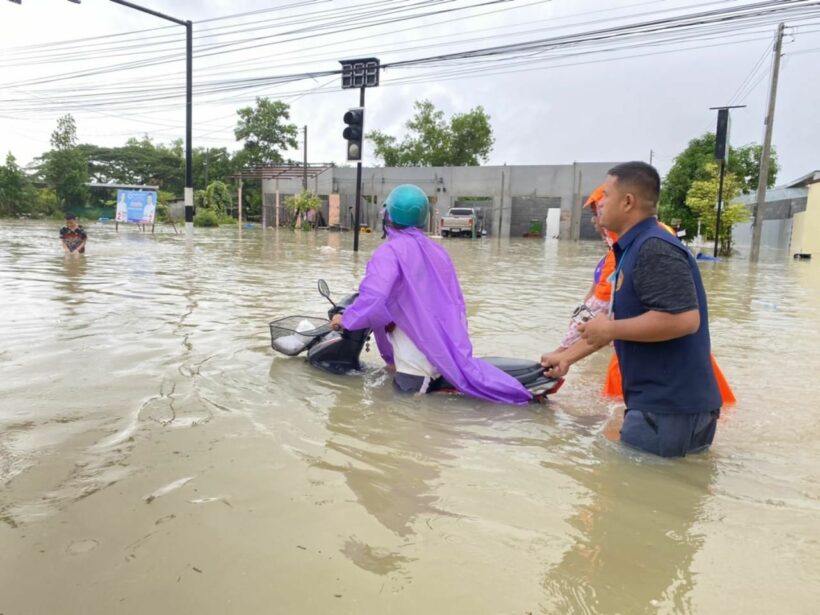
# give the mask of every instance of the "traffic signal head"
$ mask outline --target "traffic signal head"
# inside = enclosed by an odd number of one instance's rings
[[[364,107],[359,107],[348,110],[345,114],[343,120],[347,125],[343,132],[343,136],[347,141],[347,161],[362,161],[362,152],[364,114]]]

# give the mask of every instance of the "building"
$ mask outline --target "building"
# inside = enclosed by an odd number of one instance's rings
[[[761,237],[761,252],[782,252],[791,256],[795,254],[820,254],[820,171],[814,171],[785,185],[767,191],[763,209],[763,221]],[[735,225],[733,232],[734,245],[742,253],[748,254],[751,246],[753,221]],[[753,193],[737,199],[746,206],[753,215],[757,195]]]
[[[380,226],[382,204],[392,189],[401,184],[416,184],[426,192],[433,208],[429,231],[436,232],[438,222],[451,206],[474,206],[482,210],[488,234],[520,238],[537,224],[546,236],[567,239],[594,239],[598,237],[589,221],[589,210],[581,207],[590,192],[604,180],[608,170],[617,162],[550,165],[459,167],[370,167],[362,169],[362,204],[360,223],[376,229]],[[356,168],[331,167],[308,180],[308,188],[321,196],[325,201],[323,216],[329,223],[348,228],[352,227],[355,198]],[[263,179],[264,224],[271,226],[288,219],[283,205],[285,196],[302,192],[302,177],[288,177],[281,179]]]

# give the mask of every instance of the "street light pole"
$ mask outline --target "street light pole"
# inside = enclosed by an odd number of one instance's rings
[[[184,195],[186,232],[189,237],[193,235],[193,184],[192,161],[192,22],[188,20],[181,20],[154,10],[146,8],[125,0],[109,0],[113,2],[186,27],[186,112],[185,187]]]
[[[719,250],[721,216],[725,169],[729,154],[729,145],[730,119],[729,114],[731,109],[744,108],[745,104],[731,106],[711,107],[710,110],[717,110],[718,114],[717,125],[715,135],[715,158],[720,164],[719,189],[718,187],[714,247],[714,258],[718,258]]]

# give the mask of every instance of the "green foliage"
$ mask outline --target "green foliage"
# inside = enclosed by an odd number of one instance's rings
[[[208,186],[205,192],[205,206],[218,212],[224,215],[232,206],[232,195],[230,190],[227,185],[220,181],[215,181]]]
[[[0,216],[17,216],[27,211],[36,198],[36,193],[28,177],[17,164],[14,156],[9,152],[6,158],[5,165],[0,166]]]
[[[47,184],[54,188],[64,210],[74,207],[82,207],[89,201],[89,192],[85,185],[89,180],[87,160],[78,148],[63,150],[53,150],[45,155],[41,171]]]
[[[193,221],[195,227],[219,227],[219,216],[215,211],[208,209],[198,209]]]
[[[714,162],[705,164],[704,171],[706,178],[693,181],[686,197],[686,205],[701,222],[706,238],[714,240],[714,231],[716,223],[716,213],[717,197],[719,186],[719,166]],[[747,209],[742,203],[732,202],[743,192],[744,180],[730,172],[726,172],[724,177],[723,198],[719,244],[719,253],[725,256],[730,256],[732,251],[732,229],[735,224],[748,221],[750,217]]]
[[[137,185],[157,185],[161,189],[182,196],[184,184],[184,161],[180,142],[174,142],[169,146],[155,144],[146,136],[143,140],[129,139],[123,147],[104,147],[83,144],[78,146],[89,162],[89,174],[98,183],[117,183]]]
[[[494,140],[489,117],[480,105],[466,113],[453,115],[448,124],[445,120],[443,112],[436,109],[430,100],[422,100],[414,102],[415,114],[405,125],[410,132],[399,144],[396,137],[387,135],[379,131],[372,131],[365,136],[375,144],[375,154],[384,161],[385,166],[475,166],[488,159]]]
[[[74,148],[77,144],[77,135],[76,122],[70,113],[58,119],[57,127],[51,136],[50,141],[53,149],[60,150],[68,150]]]
[[[308,191],[286,197],[285,202],[285,206],[292,211],[296,213],[306,213],[311,210],[318,210],[321,206],[322,203],[320,198],[314,193]]]
[[[286,207],[295,214],[294,224],[299,224],[300,221],[304,221],[305,214],[311,210],[318,211],[322,204],[321,199],[314,193],[308,191],[286,197],[285,202]],[[309,228],[309,224],[302,223],[303,228]]]
[[[171,220],[170,209],[170,203],[175,200],[175,195],[170,192],[159,190],[157,198],[158,202],[156,208],[156,220],[159,222],[168,222]]]
[[[694,237],[697,231],[697,216],[686,203],[687,196],[693,182],[710,178],[706,168],[708,164],[714,164],[715,133],[708,133],[690,141],[685,150],[676,157],[673,165],[662,184],[659,207],[659,217],[667,223],[674,219],[680,219],[682,227],[686,229],[688,237]],[[759,167],[762,146],[754,144],[748,144],[739,148],[730,147],[727,167],[727,171],[736,177],[740,191],[745,194],[757,190]],[[772,187],[775,183],[779,167],[776,154],[773,148],[770,164],[767,186]],[[713,205],[716,201],[716,189]]]
[[[36,217],[56,215],[62,218],[63,212],[60,211],[60,200],[56,192],[51,188],[43,188],[36,191],[34,206],[28,210]]]
[[[267,98],[257,97],[255,107],[245,107],[237,111],[239,118],[234,132],[237,141],[244,141],[243,150],[237,153],[237,163],[239,167],[279,164],[283,161],[280,151],[297,148],[297,127],[287,122],[290,118],[289,105],[280,101],[271,101]]]
[[[219,148],[194,148],[192,155],[193,185],[197,187],[208,186],[211,182],[218,181],[229,183],[235,170],[235,161],[231,153],[225,147]]]
[[[193,204],[196,210],[204,209],[208,209],[207,204],[207,196],[205,190],[195,190],[193,196]]]
[[[85,206],[89,199],[89,193],[85,185],[89,181],[88,162],[84,154],[76,145],[76,123],[70,114],[59,118],[56,130],[52,133],[51,142],[53,149],[41,158],[42,162],[40,171],[47,184],[55,190],[64,211],[74,208]]]

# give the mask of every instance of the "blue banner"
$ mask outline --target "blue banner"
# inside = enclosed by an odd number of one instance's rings
[[[155,221],[155,217],[157,198],[157,192],[153,191],[117,190],[117,197],[116,220],[119,222],[126,222],[142,224],[153,224]]]

